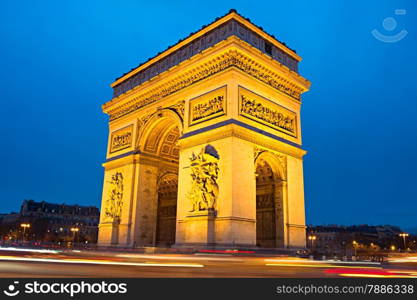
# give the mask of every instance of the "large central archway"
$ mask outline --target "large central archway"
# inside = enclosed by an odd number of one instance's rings
[[[146,226],[146,233],[141,233],[151,237],[146,244],[150,245],[164,247],[168,247],[175,243],[177,203],[178,183],[178,172],[179,150],[178,141],[182,131],[182,123],[178,116],[173,111],[165,110],[156,114],[147,121],[140,136],[138,148],[141,149],[141,154],[143,158],[142,163],[148,166],[150,177],[156,181],[148,191],[149,195],[155,195],[146,200],[150,204],[146,206],[149,209],[143,222]]]

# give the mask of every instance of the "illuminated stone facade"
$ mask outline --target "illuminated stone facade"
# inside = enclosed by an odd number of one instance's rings
[[[103,111],[110,116],[107,160],[103,165],[105,169],[101,215],[99,229],[99,245],[129,247],[141,246],[242,247],[296,248],[305,246],[305,227],[303,165],[304,151],[301,147],[300,110],[302,93],[308,90],[311,83],[297,73],[297,65],[301,58],[292,50],[234,11],[229,13],[117,79],[113,84],[114,98],[103,105]]]

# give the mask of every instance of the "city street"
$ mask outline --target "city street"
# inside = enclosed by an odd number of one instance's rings
[[[398,277],[417,277],[417,258],[416,254],[390,260],[388,263],[381,264],[376,262],[347,262],[328,260],[314,260],[297,258],[285,256],[252,256],[232,254],[212,254],[206,253],[184,254],[153,254],[80,251],[50,251],[40,250],[28,251],[0,248],[0,277],[112,277],[116,278],[137,277],[180,277],[184,278],[195,277],[285,277],[385,277],[393,278]]]

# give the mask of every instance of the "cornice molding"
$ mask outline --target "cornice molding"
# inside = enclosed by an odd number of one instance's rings
[[[122,101],[129,96],[119,98],[120,100],[116,98],[108,102],[103,105],[103,111],[110,115],[110,121],[115,120],[141,108],[153,103],[180,90],[190,86],[215,74],[223,71],[229,68],[234,67],[255,78],[297,101],[300,101],[300,94],[308,89],[309,83],[306,79],[304,83],[305,86],[297,85],[268,67],[245,54],[237,48],[233,48],[219,55],[204,63],[199,64],[190,70],[175,77],[143,93],[137,93],[137,95],[126,101]]]
[[[275,154],[276,152],[280,153],[301,159],[307,152],[304,150],[297,147],[293,146],[287,144],[268,137],[266,137],[259,133],[252,132],[246,129],[241,127],[234,124],[228,125],[211,131],[209,136],[204,136],[203,139],[205,143],[210,143],[219,140],[231,137],[236,137],[251,143],[259,147],[259,146],[265,148],[265,150],[272,150]],[[179,140],[179,143],[181,150],[200,145],[202,140],[199,134]]]

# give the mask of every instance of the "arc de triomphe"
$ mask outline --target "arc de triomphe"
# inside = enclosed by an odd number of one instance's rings
[[[114,91],[113,98],[103,105],[103,111],[110,116],[107,160],[103,165],[105,169],[98,245],[129,247],[135,246],[248,247],[296,248],[305,246],[305,222],[303,168],[303,157],[306,152],[301,148],[301,129],[300,116],[301,94],[309,89],[310,82],[298,74],[297,66],[301,58],[292,50],[232,9],[230,12],[120,77],[111,85]]]

